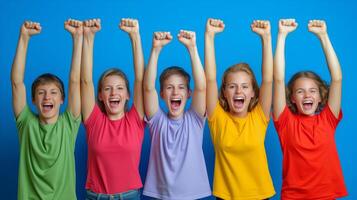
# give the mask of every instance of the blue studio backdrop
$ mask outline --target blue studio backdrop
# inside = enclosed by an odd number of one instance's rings
[[[32,104],[30,100],[30,89],[32,81],[40,74],[48,72],[58,75],[64,82],[67,90],[72,48],[71,35],[64,30],[63,23],[68,18],[83,20],[91,18],[100,18],[102,22],[102,30],[98,33],[95,41],[93,78],[96,83],[102,71],[110,67],[119,67],[127,74],[132,87],[134,75],[131,46],[128,35],[118,29],[118,24],[121,18],[135,18],[139,20],[145,59],[147,64],[151,47],[153,31],[170,31],[175,37],[180,29],[195,30],[197,35],[197,43],[202,62],[204,58],[204,35],[206,19],[210,17],[223,19],[226,25],[225,31],[216,37],[217,78],[219,82],[225,69],[235,63],[246,62],[251,65],[260,83],[261,77],[261,43],[259,37],[250,30],[250,24],[255,19],[269,19],[272,27],[273,50],[275,50],[278,20],[282,18],[295,18],[299,24],[298,29],[288,37],[286,44],[286,79],[290,78],[293,73],[302,70],[313,70],[329,82],[330,76],[319,40],[307,30],[308,19],[323,19],[327,21],[328,31],[330,38],[341,63],[343,74],[343,95],[342,99],[343,119],[337,128],[336,141],[346,183],[349,194],[345,199],[357,200],[356,168],[357,150],[356,146],[357,138],[354,127],[356,123],[356,108],[353,103],[356,98],[354,75],[357,71],[355,64],[357,42],[355,36],[357,29],[355,21],[357,4],[353,1],[313,0],[286,1],[280,0],[224,1],[202,0],[192,1],[108,0],[104,1],[86,0],[69,1],[71,0],[53,1],[36,0],[30,1],[15,0],[1,2],[0,11],[0,87],[2,95],[0,102],[1,111],[0,118],[0,199],[16,199],[17,194],[19,147],[18,136],[12,109],[10,75],[12,60],[15,53],[20,26],[27,19],[40,22],[42,26],[42,33],[31,39],[28,51],[25,75],[28,104]],[[271,176],[277,193],[272,199],[279,199],[282,182],[282,155],[278,138],[272,122],[270,122],[265,142]],[[165,47],[160,56],[158,67],[158,73],[168,66],[175,65],[181,66],[191,73],[190,61],[186,48],[175,39]],[[76,145],[76,151],[77,199],[84,199],[85,189],[87,151],[84,128],[81,126]],[[212,186],[214,163],[214,153],[207,124],[204,133],[204,143],[203,147],[210,181]],[[144,182],[147,168],[150,146],[150,138],[146,129],[140,166],[140,171]],[[67,103],[61,107],[63,111]]]

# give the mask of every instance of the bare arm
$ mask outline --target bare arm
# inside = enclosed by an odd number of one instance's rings
[[[73,42],[73,46],[72,59],[70,77],[69,85],[68,106],[69,111],[72,113],[75,118],[76,118],[80,115],[81,111],[81,107],[80,86],[80,75],[82,47],[83,39],[83,31],[82,22],[77,20],[70,19],[66,21],[64,25],[66,30],[71,34]]]
[[[27,21],[21,26],[19,39],[15,57],[13,63],[11,72],[12,94],[12,98],[13,106],[15,117],[18,117],[21,112],[26,104],[26,89],[24,83],[24,75],[26,59],[28,44],[31,36],[37,34],[41,33],[41,27],[39,23]]]
[[[155,88],[155,82],[157,74],[157,68],[158,58],[160,53],[163,46],[167,44],[172,40],[172,35],[168,32],[155,32],[154,35],[153,39],[153,43],[150,57],[149,61],[144,77],[144,105],[145,115],[149,118],[150,118],[157,112],[159,104],[158,103],[158,96],[157,92]]]
[[[214,40],[215,34],[223,31],[225,26],[222,20],[214,19],[208,19],[206,24],[205,39],[205,64],[206,86],[206,90],[207,90],[206,94],[207,112],[208,116],[211,116],[217,103],[218,99],[218,89],[216,77],[216,64],[215,53]]]
[[[134,64],[135,75],[134,88],[134,104],[141,118],[145,117],[144,116],[143,93],[143,87],[144,65],[144,59],[139,28],[139,24],[137,20],[133,19],[122,19],[120,25],[120,29],[128,33],[130,37],[131,41],[133,54]]]
[[[262,81],[260,89],[259,100],[259,102],[262,107],[264,113],[267,118],[269,118],[271,108],[272,100],[272,94],[273,72],[273,64],[272,45],[271,41],[270,22],[268,21],[256,20],[251,24],[252,31],[256,33],[261,37],[263,50],[262,57],[263,55],[262,62]]]
[[[196,112],[202,116],[206,115],[205,114],[206,106],[206,84],[205,73],[200,59],[199,56],[196,44],[196,37],[195,32],[181,30],[178,36],[179,41],[186,46],[187,50],[188,50],[190,55],[193,75],[194,83],[194,88],[191,107],[196,111]]]
[[[286,36],[297,28],[297,24],[294,19],[283,19],[279,21],[279,30],[276,49],[274,59],[274,68],[273,72],[274,80],[274,89],[273,96],[274,94],[273,103],[273,113],[275,118],[279,118],[280,115],[283,111],[286,105],[285,81],[285,44]]]
[[[82,56],[81,79],[81,97],[83,121],[86,121],[89,117],[94,107],[95,103],[95,96],[93,80],[92,76],[93,64],[93,50],[95,33],[101,29],[101,23],[99,19],[95,19],[91,20],[84,21],[83,34],[83,45]]]
[[[309,22],[308,27],[309,31],[315,34],[319,39],[321,43],[326,59],[331,76],[331,82],[329,90],[328,105],[330,106],[331,110],[337,119],[339,114],[341,105],[342,87],[342,73],[339,61],[332,45],[328,36],[327,31],[327,27],[325,22],[321,20],[313,20]]]

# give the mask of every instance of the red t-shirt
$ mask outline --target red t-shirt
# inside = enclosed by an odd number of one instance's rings
[[[339,122],[342,118],[342,110],[336,119],[328,105],[319,114],[312,116],[306,116],[293,114],[287,106],[285,108],[278,119],[274,119],[274,123],[278,133],[283,154],[283,184],[281,194],[281,199],[317,199],[321,200],[328,199],[333,199],[339,197],[346,196],[347,192],[338,155],[334,137],[336,128]]]
[[[86,130],[88,149],[88,159],[86,189],[90,189],[94,192],[99,193],[111,194],[124,192],[129,190],[141,188],[142,184],[139,171],[139,166],[142,143],[144,135],[144,129],[145,125],[144,120],[140,118],[138,113],[134,106],[119,120],[111,120],[102,112],[96,104],[90,116],[84,123]]]

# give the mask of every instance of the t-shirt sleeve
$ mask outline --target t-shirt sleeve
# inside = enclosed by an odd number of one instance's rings
[[[145,116],[144,121],[145,119],[145,121],[148,125],[150,130],[150,134],[153,134],[153,130],[157,130],[159,129],[159,125],[160,121],[166,120],[162,118],[165,117],[165,114],[160,107],[159,107],[156,113],[149,119]]]
[[[324,121],[330,125],[331,127],[335,129],[340,121],[341,121],[342,117],[343,117],[342,110],[340,110],[339,115],[337,118],[335,116],[331,110],[330,106],[328,105],[327,104],[321,112],[321,116],[322,116]]]
[[[63,114],[65,121],[68,125],[69,131],[70,129],[70,135],[71,133],[74,143],[77,137],[77,136],[81,121],[81,116],[79,116],[75,118],[71,112],[67,109]]]
[[[16,124],[18,131],[19,139],[21,140],[23,133],[25,133],[24,130],[28,123],[34,118],[36,118],[37,117],[33,114],[28,106],[29,105],[26,105],[17,117],[16,120]]]
[[[273,114],[274,125],[279,136],[281,137],[283,132],[284,128],[286,128],[288,123],[292,116],[293,115],[290,110],[288,106],[285,106],[284,110],[283,111],[277,119]]]
[[[198,113],[191,107],[188,111],[190,114],[191,117],[192,115],[192,121],[197,124],[198,124],[201,129],[205,128],[204,127],[204,123],[205,123],[206,116],[202,116]]]
[[[208,122],[210,130],[211,137],[213,142],[214,142],[216,137],[215,137],[218,132],[222,129],[222,124],[224,124],[226,119],[224,118],[228,115],[227,114],[223,109],[219,103],[218,101],[216,105],[216,106],[211,116],[208,117]]]
[[[137,111],[136,107],[133,105],[130,110],[129,109],[128,115],[130,119],[134,120],[138,127],[144,129],[145,127],[145,123],[144,119],[140,118],[139,113]]]
[[[261,105],[259,104],[261,103],[258,103],[253,110],[259,118],[264,124],[265,125],[267,126],[269,122],[270,118],[268,116],[268,118],[266,117]]]
[[[90,115],[83,123],[86,129],[92,129],[95,125],[97,121],[101,121],[99,119],[102,114],[103,114],[101,110],[100,109],[97,104],[95,104],[93,109],[91,113],[90,114]],[[87,133],[88,135],[88,130]]]

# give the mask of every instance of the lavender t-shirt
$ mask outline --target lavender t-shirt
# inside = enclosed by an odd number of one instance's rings
[[[145,195],[160,199],[183,200],[189,200],[201,198],[211,195],[211,193],[202,147],[205,117],[202,117],[191,108],[179,119],[171,119],[159,108],[153,117],[147,121],[150,129],[151,139],[151,147],[149,164],[143,194]]]

